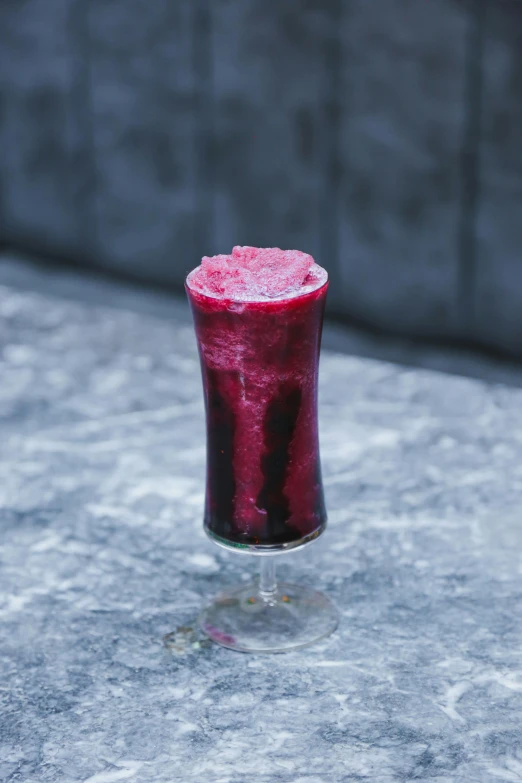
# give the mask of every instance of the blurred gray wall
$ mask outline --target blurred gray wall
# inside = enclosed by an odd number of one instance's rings
[[[522,0],[117,0],[0,0],[0,240],[23,249],[39,250],[156,282],[179,284],[204,253],[229,252],[234,244],[295,247],[311,252],[331,274],[330,312],[405,334],[473,340],[522,355]]]

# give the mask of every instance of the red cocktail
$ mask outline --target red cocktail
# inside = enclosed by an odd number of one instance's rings
[[[317,378],[322,325],[328,282],[327,274],[309,255],[296,251],[235,247],[231,255],[203,259],[202,264],[187,276],[186,287],[193,314],[201,361],[207,419],[207,474],[205,526],[210,536],[222,545],[246,549],[257,554],[268,554],[304,545],[319,535],[325,527],[326,519],[320,464],[317,419]]]

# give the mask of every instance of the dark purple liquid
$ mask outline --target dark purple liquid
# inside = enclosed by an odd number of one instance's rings
[[[190,288],[188,282],[187,291],[192,308],[201,361],[207,418],[207,480],[205,524],[211,535],[233,545],[275,546],[289,544],[321,532],[326,521],[319,453],[317,421],[317,374],[323,316],[328,284],[295,298],[241,303],[207,296]]]

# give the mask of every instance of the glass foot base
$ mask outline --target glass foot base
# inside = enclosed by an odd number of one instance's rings
[[[212,640],[228,648],[245,652],[270,653],[283,652],[305,647],[327,637],[337,628],[339,617],[336,608],[325,595],[298,585],[279,583],[274,594],[262,594],[257,583],[218,596],[203,612],[200,618],[201,628]]]

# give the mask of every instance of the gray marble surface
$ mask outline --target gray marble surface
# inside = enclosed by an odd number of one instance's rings
[[[11,783],[186,783],[243,783],[250,780],[285,783],[436,781],[440,783],[489,783],[522,780],[522,570],[520,504],[522,485],[521,390],[327,352],[321,364],[321,438],[330,527],[314,548],[283,558],[286,577],[327,591],[343,616],[339,631],[327,641],[302,652],[278,656],[246,656],[208,644],[192,629],[202,604],[222,587],[248,580],[255,564],[248,558],[222,552],[205,539],[201,524],[204,464],[202,395],[193,335],[183,307],[173,305],[171,314],[134,308],[112,288],[99,305],[78,286],[77,297],[59,295],[60,286],[38,291],[0,284],[0,625],[0,780]]]

